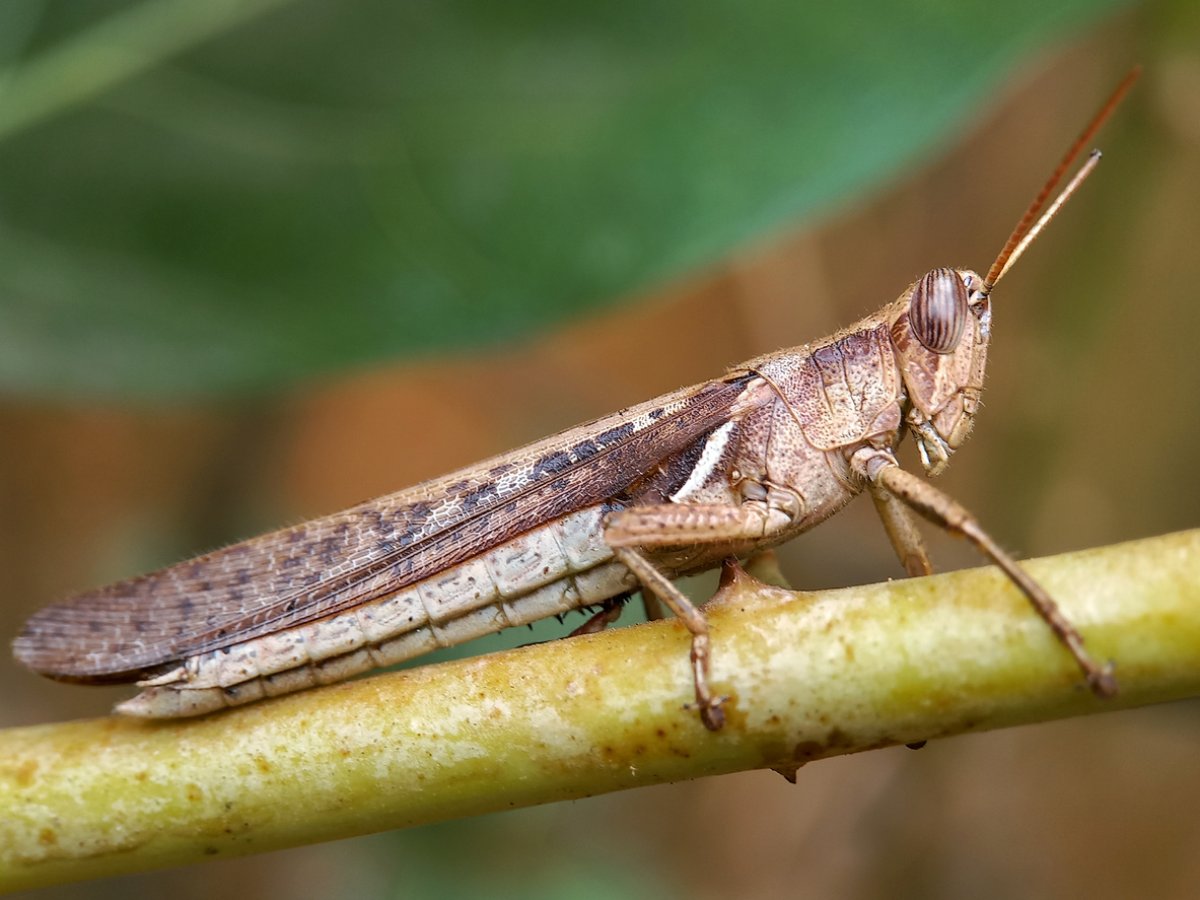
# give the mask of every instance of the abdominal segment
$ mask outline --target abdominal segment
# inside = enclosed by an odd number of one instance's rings
[[[405,661],[433,650],[607,600],[638,587],[633,576],[602,540],[604,505],[595,505],[551,522],[428,579],[334,615],[184,659],[158,676],[139,683],[141,693],[115,707],[119,713],[154,718],[194,716],[344,679],[372,669]]]

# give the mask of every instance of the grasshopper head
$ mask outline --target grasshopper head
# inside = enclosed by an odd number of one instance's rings
[[[952,453],[967,439],[979,403],[990,334],[991,312],[982,277],[970,270],[943,268],[931,271],[909,288],[897,306],[898,312],[891,325],[891,337],[908,397],[907,425],[914,436],[925,471],[932,476],[944,470]]]
[[[916,439],[924,468],[930,476],[939,473],[968,435],[979,403],[990,333],[990,293],[1099,162],[1100,154],[1096,149],[1055,198],[1047,204],[1052,193],[1079,154],[1103,124],[1139,76],[1140,68],[1136,66],[1123,80],[1067,152],[1017,224],[984,278],[971,270],[945,268],[932,270],[911,286],[892,308],[891,337],[907,392],[908,408],[906,423]]]

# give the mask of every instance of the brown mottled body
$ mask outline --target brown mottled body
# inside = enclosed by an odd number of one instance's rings
[[[943,373],[965,370],[908,338],[907,314],[917,283],[886,309],[823,341],[751,360],[722,380],[687,388],[433,482],[76,598],[37,613],[15,645],[18,656],[30,666],[60,679],[95,682],[137,680],[144,691],[117,708],[127,714],[158,717],[195,715],[338,680],[486,634],[623,595],[639,585],[614,548],[640,546],[655,569],[670,579],[772,546],[825,520],[869,483],[860,459],[891,459],[906,423],[965,409]],[[975,323],[963,349],[973,355],[987,320]],[[979,284],[975,273],[941,270],[941,277]],[[979,383],[957,385],[974,396]]]
[[[564,432],[524,448],[342,512],[226,547],[189,561],[85,593],[35,613],[14,645],[16,656],[33,669],[61,680],[94,683],[128,682],[158,673],[162,666],[339,613],[452,569],[507,541],[571,513],[612,498],[658,460],[680,450],[727,418],[748,379],[733,378],[673,393]]]
[[[1078,140],[1016,229],[985,279],[966,269],[934,269],[878,312],[825,340],[751,360],[720,379],[668,394],[414,488],[52,605],[32,616],[13,647],[24,664],[48,677],[84,683],[137,682],[143,692],[117,709],[128,714],[162,717],[195,715],[336,680],[511,626],[622,597],[639,586],[666,603],[691,631],[696,704],[706,727],[721,727],[723,699],[710,689],[708,622],[669,579],[768,548],[818,524],[863,490],[869,490],[906,571],[917,575],[931,571],[909,509],[965,537],[1005,570],[1075,658],[1092,689],[1105,696],[1116,689],[1110,672],[1090,659],[1080,637],[1041,588],[949,497],[899,467],[894,453],[905,432],[913,433],[926,474],[938,474],[967,436],[979,403],[991,327],[990,293],[996,282],[1097,162],[1094,156],[1035,223],[1053,187],[1132,81],[1130,76]],[[599,628],[616,616],[608,607],[595,621]]]

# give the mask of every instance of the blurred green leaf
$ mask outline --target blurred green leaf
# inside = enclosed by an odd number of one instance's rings
[[[587,5],[546,2],[292,2],[254,18],[223,2],[207,18],[178,0],[133,3],[75,1],[0,5],[0,48],[9,65],[0,82],[0,387],[15,392],[162,398],[270,388],[335,368],[508,337],[655,286],[878,182],[952,134],[1020,57],[1121,5],[1120,0],[894,2],[865,0],[850,4],[613,2]]]

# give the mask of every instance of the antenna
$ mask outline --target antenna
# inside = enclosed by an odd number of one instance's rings
[[[1141,74],[1141,66],[1135,66],[1123,79],[1091,121],[1073,143],[1017,224],[989,270],[982,287],[983,294],[988,294],[1023,253],[1038,234],[1094,169],[1100,158],[1099,151],[1093,151],[1085,164],[1053,201],[1042,215],[1038,218],[1047,200],[1085,145],[1089,143],[1119,104]]]

